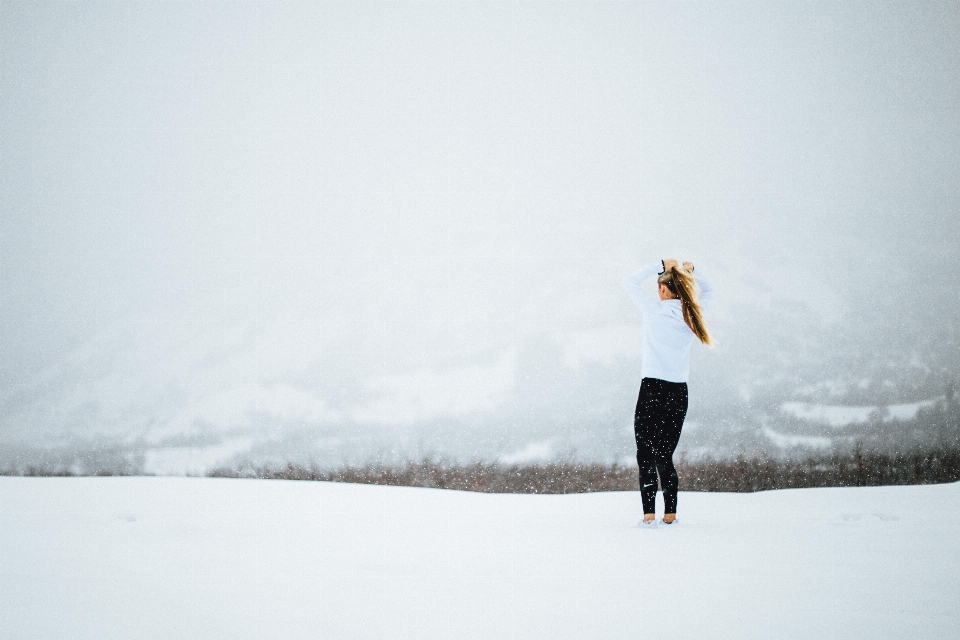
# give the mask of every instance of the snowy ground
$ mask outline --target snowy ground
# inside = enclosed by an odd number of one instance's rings
[[[4,640],[44,638],[312,638],[412,638],[924,638],[960,637],[960,485],[780,491],[755,494],[682,494],[678,528],[638,531],[639,499],[636,492],[556,496],[478,494],[436,490],[303,482],[187,478],[22,478],[0,477],[0,627]]]

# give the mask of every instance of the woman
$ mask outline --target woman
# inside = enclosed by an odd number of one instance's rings
[[[657,280],[659,300],[641,290],[641,282],[658,272],[659,265],[652,263],[624,278],[623,283],[632,301],[641,310],[642,322],[641,383],[634,421],[641,496],[644,514],[641,526],[656,528],[655,504],[658,472],[666,509],[662,523],[669,526],[676,522],[678,475],[671,459],[679,439],[688,404],[687,385],[691,344],[695,337],[708,347],[713,345],[703,320],[703,310],[708,306],[713,295],[713,287],[699,272],[694,276],[694,265],[684,261],[682,269],[674,259],[661,260],[662,269]],[[695,282],[701,287],[698,300]]]

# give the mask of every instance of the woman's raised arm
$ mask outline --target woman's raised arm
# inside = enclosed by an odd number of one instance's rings
[[[633,303],[644,313],[654,311],[658,308],[658,299],[645,292],[641,287],[642,281],[649,277],[658,273],[662,265],[661,261],[646,265],[623,279],[623,285]]]

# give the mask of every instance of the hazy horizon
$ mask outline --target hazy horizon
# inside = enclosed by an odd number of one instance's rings
[[[672,256],[693,261],[715,280],[719,294],[708,318],[720,346],[694,350],[690,442],[720,448],[737,422],[784,414],[783,403],[889,405],[936,400],[960,374],[958,245],[960,234],[960,7],[954,3],[631,3],[9,3],[0,6],[0,208],[0,443],[19,450],[80,446],[227,446],[268,456],[350,456],[394,448],[448,451],[455,455],[627,455],[639,369],[639,320],[619,280],[646,262]]]

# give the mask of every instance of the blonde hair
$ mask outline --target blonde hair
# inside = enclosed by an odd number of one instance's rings
[[[681,267],[671,267],[658,277],[657,283],[666,286],[680,301],[684,321],[699,340],[706,346],[713,346],[713,342],[704,322],[703,315],[698,299],[695,286],[695,280],[692,274]]]

